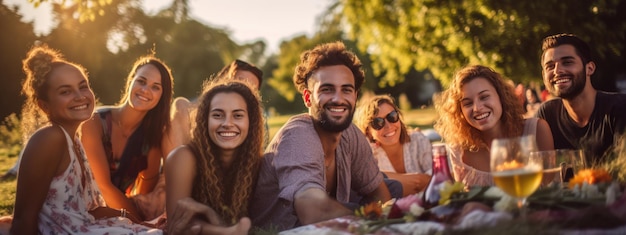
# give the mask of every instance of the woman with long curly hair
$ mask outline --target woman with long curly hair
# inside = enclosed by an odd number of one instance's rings
[[[218,225],[227,226],[233,225],[248,215],[248,205],[256,180],[259,164],[262,154],[262,148],[264,133],[264,123],[259,95],[247,85],[237,81],[222,81],[208,85],[200,99],[195,120],[197,124],[193,130],[190,143],[174,149],[168,158],[165,167],[166,174],[168,229],[170,233],[183,232],[170,228],[177,223],[175,213],[179,200],[190,197],[194,200],[208,206],[214,210],[221,219]]]
[[[170,128],[163,142],[162,149],[163,153],[167,156],[172,150],[181,145],[189,143],[191,136],[192,129],[196,123],[193,123],[199,101],[195,100],[191,101],[184,97],[176,97],[173,101],[171,109],[171,122],[172,128]],[[237,59],[231,63],[222,68],[216,75],[209,78],[209,80],[228,80],[228,79],[240,81],[246,83],[256,90],[260,91],[263,79],[263,73],[261,69],[250,63]]]
[[[435,129],[440,133],[450,149],[450,157],[455,179],[467,186],[478,185],[494,185],[490,173],[490,146],[493,139],[500,138],[507,138],[528,135],[535,135],[537,144],[539,150],[550,150],[554,148],[550,128],[545,120],[535,118],[523,119],[524,111],[515,94],[513,86],[505,81],[502,76],[489,67],[478,65],[466,67],[457,72],[449,88],[435,99],[435,108],[440,111],[439,118],[435,125]]]

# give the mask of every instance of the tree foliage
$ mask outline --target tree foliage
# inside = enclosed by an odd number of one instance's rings
[[[421,70],[428,69],[446,85],[456,70],[468,64],[481,64],[492,67],[517,82],[533,80],[540,76],[540,65],[539,58],[541,40],[547,35],[565,32],[577,34],[590,43],[598,53],[600,61],[616,57],[623,58],[625,54],[626,28],[626,2],[618,0],[575,1],[541,0],[517,1],[487,0],[474,1],[452,0],[340,0],[342,7],[340,13],[349,30],[349,38],[358,39],[359,48],[371,54],[374,73],[382,76],[383,83],[393,85],[412,69]]]
[[[50,2],[55,3],[62,6],[70,6],[76,9],[74,12],[77,18],[80,22],[93,21],[98,17],[105,15],[106,8],[113,4],[113,0],[51,0],[27,0],[30,2],[36,7],[37,7],[42,3],[50,1]]]
[[[346,39],[345,35],[340,23],[341,18],[335,12],[338,8],[338,3],[330,6],[326,13],[318,18],[320,27],[316,33],[311,37],[304,35],[297,36],[289,40],[281,42],[280,51],[276,59],[277,67],[272,73],[272,77],[268,82],[279,94],[289,101],[300,100],[295,97],[300,95],[295,88],[293,82],[294,69],[299,61],[301,53],[323,43],[338,41],[342,41],[348,49],[355,53],[362,63],[366,74],[366,81],[361,89],[374,90],[377,86],[377,78],[375,78],[370,67],[369,55],[362,53],[357,47],[356,42]]]
[[[0,34],[0,59],[0,71],[2,71],[2,86],[0,86],[0,120],[2,120],[11,113],[18,113],[22,104],[24,99],[20,97],[21,85],[21,81],[25,76],[22,71],[22,59],[26,56],[26,52],[36,39],[33,29],[33,24],[22,22],[17,8],[9,8],[0,0],[0,27],[3,31]]]
[[[48,1],[53,5],[53,15],[59,24],[40,40],[61,51],[69,60],[77,62],[87,68],[93,89],[102,104],[114,104],[119,100],[125,80],[134,60],[140,56],[153,53],[168,64],[174,76],[174,88],[175,96],[193,97],[199,94],[203,81],[218,71],[226,64],[237,58],[243,58],[255,64],[264,59],[265,43],[261,41],[240,45],[231,40],[228,30],[215,27],[210,27],[190,17],[189,12],[188,0],[172,0],[170,5],[153,16],[145,14],[139,0],[96,1],[92,0],[30,0],[36,5]],[[81,16],[87,12],[85,6],[94,6],[90,11],[99,13],[87,21]],[[19,59],[24,56],[28,48],[24,48],[22,52],[18,53]],[[29,40],[28,45],[32,45],[33,40]]]

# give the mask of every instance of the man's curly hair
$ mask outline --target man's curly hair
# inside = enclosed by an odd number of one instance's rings
[[[293,78],[294,85],[301,94],[309,86],[308,81],[312,74],[321,67],[337,65],[344,65],[348,67],[354,76],[355,82],[355,90],[359,90],[364,81],[364,73],[362,69],[362,64],[355,54],[347,50],[345,46],[342,42],[338,41],[337,42],[327,43],[319,45],[312,49],[304,52],[300,55],[300,63],[296,66]]]

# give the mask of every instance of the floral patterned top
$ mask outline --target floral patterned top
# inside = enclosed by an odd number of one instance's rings
[[[84,153],[84,149],[79,140],[73,141],[67,132],[61,127],[66,137],[70,159],[70,163],[62,175],[54,177],[52,181],[46,198],[39,214],[39,221],[38,226],[41,234],[125,234],[129,235],[134,234],[162,234],[161,230],[153,229],[137,224],[133,224],[129,219],[121,217],[115,217],[97,220],[87,211],[100,207],[106,206],[105,202],[98,188]],[[83,161],[83,168],[82,168],[78,157]],[[76,156],[78,151],[81,156]],[[73,145],[78,142],[78,146]],[[77,151],[74,151],[75,146]]]

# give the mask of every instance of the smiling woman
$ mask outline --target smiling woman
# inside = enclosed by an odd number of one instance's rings
[[[121,234],[150,232],[161,234],[160,230],[148,231],[150,228],[130,222],[139,222],[135,217],[107,207],[100,190],[97,186],[83,147],[78,137],[81,125],[92,117],[95,103],[95,98],[88,81],[85,70],[81,66],[64,60],[59,53],[45,46],[37,46],[30,50],[24,62],[24,67],[27,77],[23,84],[23,90],[27,97],[23,119],[30,119],[40,115],[46,117],[46,125],[37,130],[29,139],[23,151],[17,185],[14,214],[10,234]],[[1,234],[7,233],[0,229]]]
[[[378,163],[379,169],[392,179],[399,181],[402,185],[403,196],[414,194],[423,190],[427,185],[430,179],[432,164],[432,149],[429,139],[419,131],[409,132],[402,117],[401,112],[390,96],[386,95],[379,95],[367,99],[363,99],[357,110],[355,118],[355,123],[367,137],[371,144],[371,148]]]
[[[127,79],[125,91],[118,105],[99,107],[94,116],[84,124],[82,138],[88,158],[92,165],[95,178],[108,205],[114,208],[127,210],[130,214],[135,215],[144,220],[151,220],[165,212],[164,181],[159,184],[161,163],[165,156],[161,151],[161,145],[165,131],[170,127],[169,114],[172,97],[173,78],[169,68],[160,60],[152,56],[147,56],[137,59]]]
[[[170,154],[165,165],[167,181],[167,198],[168,232],[175,234],[187,233],[187,222],[177,216],[177,210],[184,210],[177,206],[182,199],[189,198],[216,211],[220,225],[232,225],[248,215],[248,205],[256,178],[261,155],[265,128],[260,101],[257,92],[244,83],[233,81],[210,84],[200,98],[200,102],[196,116],[196,123],[190,143],[174,149]]]
[[[524,111],[515,94],[513,86],[506,82],[503,77],[492,69],[481,65],[476,65],[463,68],[457,72],[449,88],[435,99],[435,107],[441,112],[435,127],[451,149],[450,154],[455,180],[463,183],[467,186],[478,185],[493,185],[490,173],[490,156],[489,147],[493,139],[530,135],[536,136],[537,145],[539,150],[550,150],[554,148],[550,128],[543,119],[532,118],[524,120]]]

